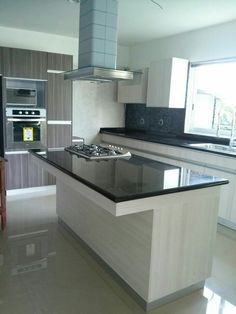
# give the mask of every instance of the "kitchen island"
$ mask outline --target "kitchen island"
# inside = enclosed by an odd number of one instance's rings
[[[190,292],[203,287],[205,279],[211,275],[213,249],[216,231],[218,207],[221,185],[228,184],[227,180],[195,172],[189,169],[174,166],[134,155],[128,159],[94,160],[90,161],[64,151],[49,151],[31,150],[31,158],[51,173],[57,177],[57,212],[60,222],[88,246],[95,253],[97,258],[109,267],[113,274],[147,311],[148,310],[182,296]]]

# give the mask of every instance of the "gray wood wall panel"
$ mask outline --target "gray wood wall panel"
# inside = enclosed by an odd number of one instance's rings
[[[47,53],[45,52],[29,50],[21,49],[10,48],[2,47],[2,54],[4,62],[3,63],[3,72],[4,76],[11,77],[25,78],[40,79],[47,79]]]
[[[47,126],[48,130],[48,145],[47,143],[48,148],[65,147],[71,145],[72,137],[72,129],[71,125],[49,125]]]

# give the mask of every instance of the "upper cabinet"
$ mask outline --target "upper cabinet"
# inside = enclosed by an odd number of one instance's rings
[[[48,53],[48,60],[47,64],[48,64],[47,68],[49,72],[64,71],[68,71],[72,70],[73,64],[73,59],[71,55],[60,54],[56,53]]]
[[[188,72],[188,60],[177,58],[171,58],[169,59],[152,62],[149,69],[148,81],[147,96],[147,107],[157,107],[180,108],[184,108],[185,106],[186,93]]]
[[[52,53],[48,53],[48,69],[47,78],[48,82],[46,91],[47,107],[48,110],[47,113],[48,120],[64,120],[68,121],[72,120],[72,81],[68,80],[64,80],[64,75],[57,72],[68,71],[72,69],[73,63],[73,58],[71,55],[67,55]]]
[[[25,78],[38,79],[47,80],[47,53],[45,52],[29,50],[22,49],[10,48],[2,47],[2,57],[4,61],[2,64],[3,69],[2,70],[4,76],[8,77]]]
[[[146,68],[141,70],[136,73],[134,73],[134,80],[122,81],[118,83],[118,102],[121,103],[133,103],[146,104],[147,100],[147,95],[148,73],[148,68]]]

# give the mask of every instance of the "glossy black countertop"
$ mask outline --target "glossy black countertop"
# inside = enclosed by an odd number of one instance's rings
[[[232,154],[228,152],[223,151],[219,151],[197,147],[192,146],[192,144],[205,143],[210,143],[222,145],[229,145],[229,139],[212,137],[208,136],[197,135],[185,133],[181,134],[174,134],[164,133],[154,134],[148,133],[144,131],[139,131],[131,130],[123,128],[101,128],[100,133],[118,136],[133,139],[149,142],[157,143],[174,146],[203,151],[226,156],[236,158],[236,153]]]
[[[156,161],[135,155],[128,159],[111,159],[107,160],[91,161],[84,158],[73,155],[65,151],[44,151],[35,149],[29,151],[30,153],[58,169],[105,196],[115,202],[119,202],[166,194],[209,187],[228,183],[228,180],[196,172],[189,169],[177,167],[172,165]]]

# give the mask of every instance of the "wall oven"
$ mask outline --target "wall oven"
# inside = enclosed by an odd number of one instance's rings
[[[23,150],[33,148],[42,148],[46,147],[46,110],[41,108],[33,109],[29,109],[25,107],[20,108],[18,107],[7,107],[6,110],[6,150]]]

